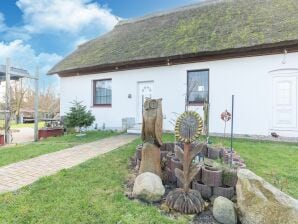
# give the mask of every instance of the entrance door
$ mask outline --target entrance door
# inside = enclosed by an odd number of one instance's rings
[[[153,81],[149,81],[145,82],[139,82],[138,85],[138,92],[137,109],[137,123],[142,123],[143,106],[146,98],[152,98],[153,91],[152,89],[153,85]]]
[[[293,129],[297,128],[297,76],[274,76],[273,79],[273,128]]]

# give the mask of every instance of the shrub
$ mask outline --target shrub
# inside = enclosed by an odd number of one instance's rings
[[[72,102],[72,106],[70,108],[70,112],[66,114],[65,119],[65,124],[67,128],[70,128],[79,127],[80,133],[82,127],[86,127],[91,126],[94,121],[95,121],[95,117],[91,114],[91,111],[87,111],[87,109],[85,105],[82,105],[82,102],[79,102],[75,100],[75,101]]]

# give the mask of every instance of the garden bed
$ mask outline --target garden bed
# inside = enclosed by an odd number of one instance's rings
[[[203,156],[205,162],[200,161],[198,168],[199,172],[191,184],[190,188],[199,191],[205,201],[205,210],[195,217],[198,224],[208,217],[211,210],[214,198],[220,196],[226,197],[236,203],[235,188],[237,180],[237,174],[236,169],[230,169],[226,161],[222,159],[219,163],[219,159],[223,157],[228,150],[223,149],[219,150],[210,147],[204,154],[206,157]],[[161,157],[162,179],[165,189],[165,193],[159,202],[151,203],[155,206],[162,210],[168,216],[180,216],[181,214],[169,209],[166,205],[165,201],[169,192],[177,188],[183,187],[175,175],[175,168],[183,169],[182,163],[176,157],[174,151],[174,143],[164,143],[160,149]],[[134,199],[132,194],[134,182],[139,173],[139,168],[142,158],[142,145],[138,145],[136,148],[135,155],[131,159],[130,170],[131,174],[129,179],[126,184],[127,189],[126,194],[129,199]],[[240,155],[236,158],[240,159]],[[244,164],[243,160],[240,161]],[[212,220],[213,216],[209,219]],[[238,155],[235,152],[234,155]]]
[[[38,130],[38,139],[44,139],[50,137],[55,137],[62,136],[64,133],[64,128],[62,127],[53,127],[51,128],[43,128]]]

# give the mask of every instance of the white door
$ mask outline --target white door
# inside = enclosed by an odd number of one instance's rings
[[[273,128],[292,129],[296,129],[297,127],[297,76],[274,76],[273,79]]]
[[[148,81],[146,82],[138,82],[138,92],[137,109],[137,123],[142,123],[143,106],[146,98],[152,98],[153,91],[152,86],[153,88],[153,81]]]

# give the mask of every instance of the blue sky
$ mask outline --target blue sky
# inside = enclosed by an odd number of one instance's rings
[[[74,50],[81,43],[110,31],[118,21],[120,19],[134,18],[158,11],[166,10],[193,3],[200,0],[96,0],[16,0],[0,0],[0,64],[3,64],[6,57],[10,57],[14,65],[20,67],[24,67],[32,73],[37,64],[40,68],[42,80],[41,81],[43,86],[50,84],[58,85],[59,80],[55,77],[48,77],[45,74],[50,68],[65,56]]]

